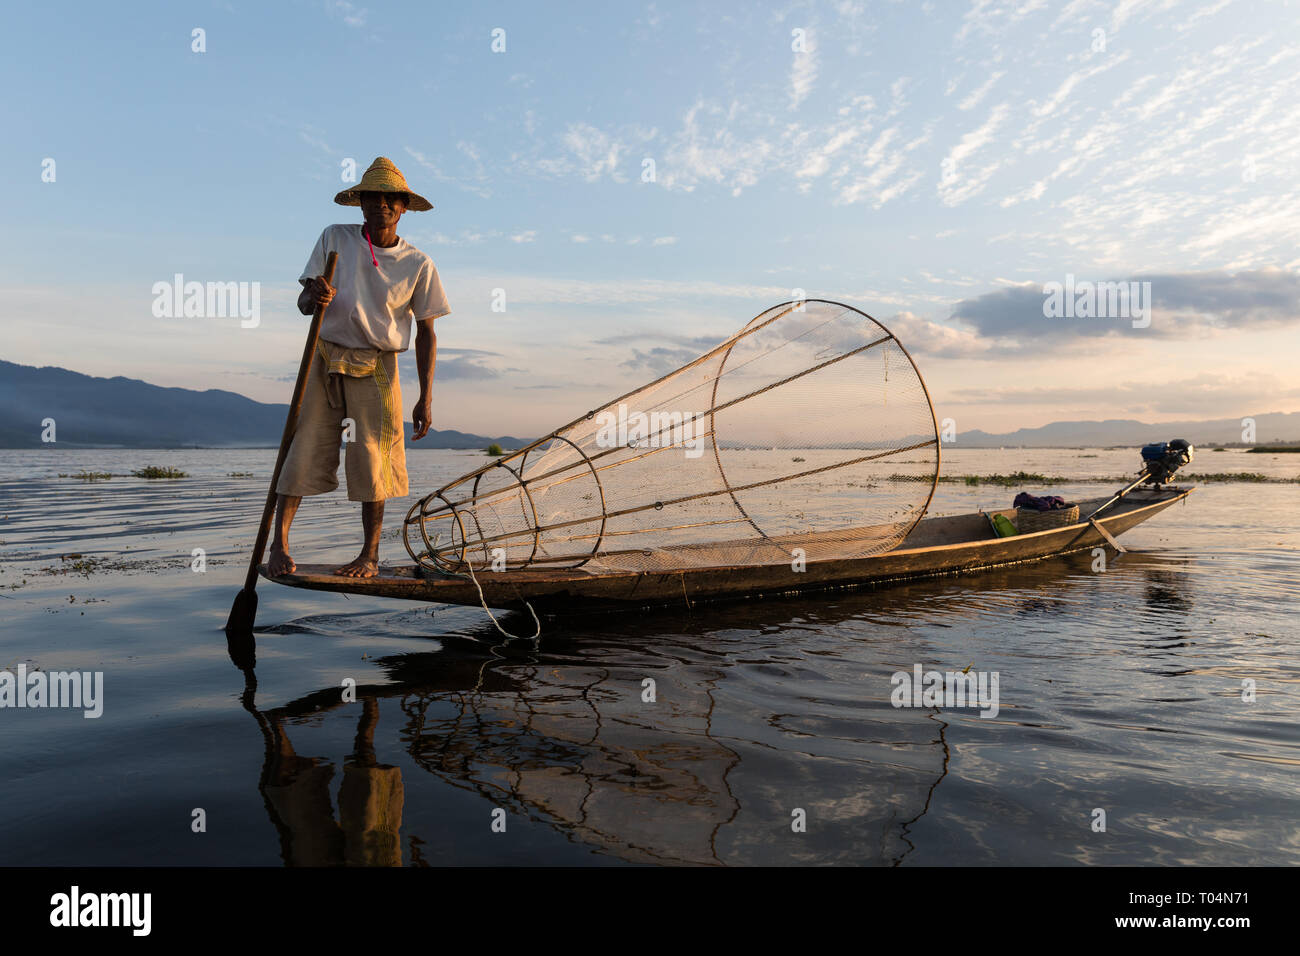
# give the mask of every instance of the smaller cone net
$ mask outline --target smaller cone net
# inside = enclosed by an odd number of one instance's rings
[[[671,374],[609,403],[533,444],[457,480],[417,502],[406,518],[404,537],[408,550],[423,568],[444,572],[581,568],[591,571],[670,571],[691,568],[786,564],[871,556],[896,547],[924,513],[937,480],[940,451],[932,407],[917,369],[893,335],[864,313],[837,303],[812,300],[770,308],[717,348]]]

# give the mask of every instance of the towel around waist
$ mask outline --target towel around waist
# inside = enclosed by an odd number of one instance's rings
[[[372,376],[385,353],[380,349],[347,347],[322,339],[317,340],[317,352],[324,364],[326,391],[331,408],[341,408],[344,404],[341,376],[363,378]]]

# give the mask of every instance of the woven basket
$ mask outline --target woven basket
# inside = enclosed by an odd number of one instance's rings
[[[1019,533],[1024,534],[1072,525],[1079,522],[1080,508],[1076,505],[1045,511],[1022,507],[1017,508],[1016,526]]]

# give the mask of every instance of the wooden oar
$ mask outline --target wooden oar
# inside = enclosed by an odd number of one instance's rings
[[[303,353],[261,521],[244,586],[234,600],[226,627],[227,634],[251,634],[257,607],[256,586],[259,566],[262,560],[274,515],[277,498],[276,490],[284,462],[294,435],[325,309],[325,305],[318,305],[314,311]],[[327,283],[332,284],[338,252],[329,252],[323,277]]]
[[[1147,481],[1150,475],[1150,467],[1143,467],[1136,480],[1118,492],[1101,506],[1085,517],[1085,521],[1091,522],[1102,512],[1117,502],[1140,485]]]

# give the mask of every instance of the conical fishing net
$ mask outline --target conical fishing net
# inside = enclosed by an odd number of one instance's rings
[[[466,475],[415,503],[402,531],[409,553],[425,569],[451,573],[580,568],[590,571],[668,571],[689,568],[745,566],[863,557],[894,549],[923,515],[940,469],[935,417],[923,381],[907,353],[890,332],[869,316],[843,304],[811,299],[766,310],[725,342],[676,371],[594,410],[532,444]]]

